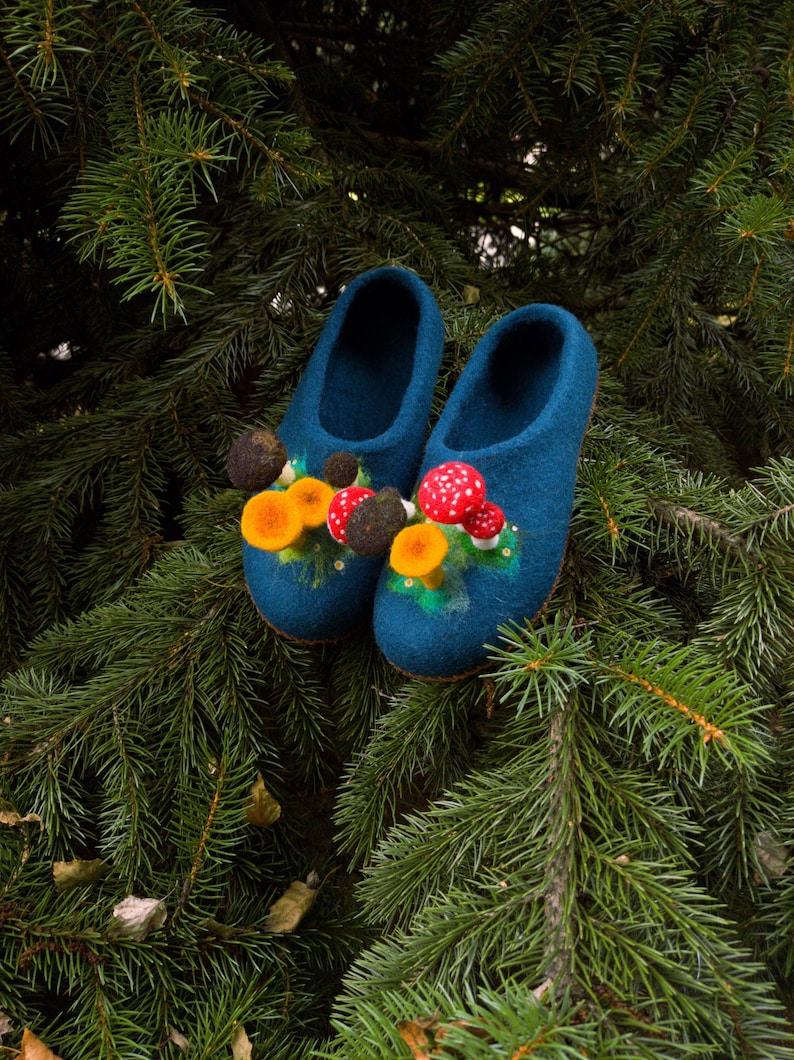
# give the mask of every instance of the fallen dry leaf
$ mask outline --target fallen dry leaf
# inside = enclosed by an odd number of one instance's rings
[[[211,918],[200,922],[210,935],[227,941],[246,929],[223,924]]]
[[[108,938],[130,938],[137,941],[142,941],[152,931],[162,927],[168,917],[164,901],[151,898],[139,898],[135,896],[128,896],[113,908],[113,919],[107,932]]]
[[[231,1044],[232,1054],[233,1060],[251,1060],[253,1047],[243,1025],[238,1024],[232,1035]]]
[[[287,890],[270,908],[263,926],[263,931],[275,933],[293,931],[313,906],[317,894],[317,890],[300,881],[293,881]]]
[[[88,886],[94,884],[108,871],[109,867],[99,858],[91,860],[75,860],[67,862],[60,861],[54,862],[52,872],[56,888],[60,891],[77,886]]]
[[[189,1047],[189,1040],[180,1032],[170,1025],[169,1026],[169,1030],[168,1041],[174,1044],[183,1051],[187,1051]]]
[[[765,830],[758,833],[755,840],[755,851],[758,862],[768,876],[779,877],[786,873],[789,863],[790,852],[786,845],[777,839],[773,832],[769,830]]]
[[[411,1020],[400,1020],[397,1024],[398,1033],[410,1050],[414,1060],[432,1060],[429,1050],[433,1044],[423,1025],[425,1021]]]
[[[34,823],[38,823],[40,831],[43,830],[43,823],[41,817],[34,813],[29,813],[23,816],[16,811],[0,810],[0,824],[4,824],[13,827],[18,827],[25,824]]]
[[[0,1045],[2,1044],[3,1036],[10,1033],[13,1029],[12,1024],[8,1016],[0,1009]]]
[[[443,1040],[453,1028],[460,1028],[480,1039],[488,1039],[490,1036],[489,1032],[483,1027],[478,1026],[466,1020],[457,1020],[449,1023],[439,1028],[435,1035],[435,1039],[437,1044]]]
[[[250,799],[246,808],[246,820],[253,825],[264,828],[269,827],[280,817],[281,807],[266,788],[262,775],[258,772],[257,779],[250,789]]]
[[[19,1055],[19,1060],[61,1060],[48,1047],[26,1027],[23,1032],[21,1047],[21,1051]]]
[[[442,1043],[452,1029],[460,1028],[481,1039],[489,1038],[488,1032],[483,1028],[464,1020],[454,1021],[448,1024],[440,1024],[439,1015],[437,1010],[432,1016],[398,1021],[397,1026],[398,1032],[411,1051],[414,1060],[437,1060],[437,1057],[451,1055],[455,1050],[445,1049]]]

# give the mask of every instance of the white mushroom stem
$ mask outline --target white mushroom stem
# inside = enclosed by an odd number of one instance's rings
[[[493,549],[498,545],[500,537],[500,533],[498,533],[491,537],[486,539],[477,538],[471,535],[469,535],[474,546],[479,549],[485,551]]]
[[[280,474],[275,484],[286,487],[290,485],[294,482],[296,475],[293,464],[288,460],[284,465]]]
[[[407,519],[409,520],[413,518],[416,512],[416,505],[412,501],[400,498],[403,506],[406,512]]]

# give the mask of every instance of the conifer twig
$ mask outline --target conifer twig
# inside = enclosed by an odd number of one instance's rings
[[[713,740],[727,747],[728,742],[724,732],[701,714],[686,703],[678,699],[660,686],[632,672],[625,670],[618,666],[613,666],[608,669],[626,681],[638,685],[648,692],[657,697],[668,706],[678,711],[704,731],[703,740],[706,744]]]
[[[27,108],[33,117],[36,123],[39,127],[43,126],[43,116],[40,108],[13,66],[8,55],[5,50],[0,45],[0,59],[8,71],[14,82],[16,90],[19,92]]]
[[[650,504],[653,513],[666,523],[691,532],[700,540],[712,542],[723,553],[736,556],[751,563],[761,562],[758,555],[749,550],[744,540],[739,536],[731,533],[720,523],[685,506],[667,503],[658,499],[651,499]]]
[[[548,866],[549,883],[544,895],[544,910],[546,929],[546,956],[548,961],[546,978],[565,988],[570,984],[572,947],[568,935],[570,928],[565,916],[565,897],[570,883],[570,872],[567,847],[568,816],[564,796],[564,782],[559,774],[566,768],[563,760],[564,726],[565,716],[563,707],[552,714],[549,726],[549,783],[554,786],[551,797],[549,810],[550,818],[553,824],[546,843],[553,852]]]
[[[174,914],[171,920],[171,926],[186,904],[193,887],[206,851],[206,847],[219,806],[225,771],[225,764],[222,759],[217,766],[217,776],[215,792],[211,801],[205,826],[192,862],[190,872],[184,881]]]

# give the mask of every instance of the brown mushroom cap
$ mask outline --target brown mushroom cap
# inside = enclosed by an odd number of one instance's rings
[[[253,429],[239,436],[232,445],[227,459],[227,471],[230,479],[235,487],[248,491],[263,490],[270,486],[278,478],[287,459],[287,452],[284,445],[274,432],[263,429]]]
[[[369,557],[381,555],[389,549],[395,536],[406,523],[407,515],[398,492],[387,487],[377,494],[363,500],[352,513],[346,526],[347,542],[356,554]]]
[[[326,459],[323,472],[325,480],[336,489],[341,489],[354,483],[359,472],[359,466],[357,458],[353,453],[346,451],[337,451]]]
[[[440,465],[430,470],[424,477],[418,492],[419,506],[427,517],[437,522],[445,524],[459,524],[469,515],[481,509],[485,499],[485,483],[478,471],[470,465],[457,461],[451,461]]]
[[[356,486],[349,486],[336,493],[329,504],[326,522],[329,532],[334,539],[342,544],[347,544],[347,527],[349,519],[355,508],[368,498],[374,497],[374,491],[364,487]]]

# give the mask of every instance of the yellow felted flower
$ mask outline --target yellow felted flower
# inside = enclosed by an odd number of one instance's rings
[[[270,552],[275,552],[288,547],[300,547],[304,533],[304,526],[300,508],[286,492],[267,490],[252,497],[245,505],[241,519],[241,528],[243,536],[249,544]]]
[[[285,494],[291,498],[296,505],[300,513],[303,526],[312,529],[317,528],[325,523],[330,503],[335,494],[334,488],[327,483],[312,477],[305,477],[292,482]]]
[[[448,551],[447,538],[439,527],[432,523],[421,523],[405,527],[395,536],[390,553],[390,564],[397,573],[407,577],[418,577],[428,589],[436,589],[442,584],[444,576],[441,564]]]

